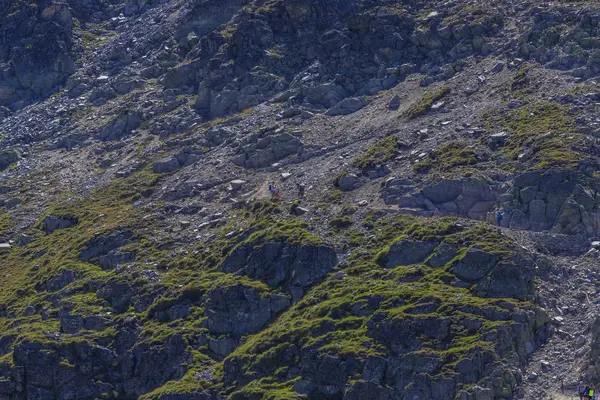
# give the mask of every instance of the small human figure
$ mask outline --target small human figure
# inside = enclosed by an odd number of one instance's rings
[[[305,191],[305,187],[304,183],[297,183],[298,195],[298,196],[301,200],[304,196]]]
[[[269,183],[269,191],[271,194],[271,199],[272,201],[276,201],[280,199],[280,196],[279,191],[275,186],[273,183]]]
[[[501,211],[498,211],[496,215],[496,222],[498,226],[501,226],[502,221],[503,217],[503,215]]]
[[[580,379],[577,390],[578,395],[579,393],[580,400],[583,400],[584,398],[586,388],[583,382],[584,381]]]

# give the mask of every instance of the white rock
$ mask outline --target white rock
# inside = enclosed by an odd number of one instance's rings
[[[230,181],[230,184],[233,190],[238,190],[242,188],[242,187],[246,182],[246,181],[238,179]]]

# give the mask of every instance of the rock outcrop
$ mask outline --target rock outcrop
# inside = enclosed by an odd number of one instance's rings
[[[335,251],[330,247],[323,245],[305,245],[282,242],[266,242],[261,244],[248,243],[240,245],[233,250],[219,267],[220,271],[245,275],[255,279],[260,279],[272,286],[288,285],[303,288],[309,287],[324,277],[337,263],[337,257]]]

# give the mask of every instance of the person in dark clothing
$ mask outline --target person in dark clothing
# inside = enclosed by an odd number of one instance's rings
[[[298,195],[298,196],[301,200],[304,196],[305,190],[305,185],[302,183],[297,183]]]
[[[496,222],[498,226],[501,226],[502,221],[503,217],[503,215],[501,211],[498,211],[496,217]]]

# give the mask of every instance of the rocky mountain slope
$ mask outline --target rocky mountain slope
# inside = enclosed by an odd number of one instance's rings
[[[580,379],[599,383],[600,245],[600,119],[596,116],[600,97],[600,9],[594,1],[521,2],[513,1],[131,0],[0,0],[0,273],[0,399],[334,399],[471,400],[565,398]],[[282,200],[272,203],[268,189],[271,181],[279,188]],[[499,228],[494,221],[498,210],[504,214]]]

